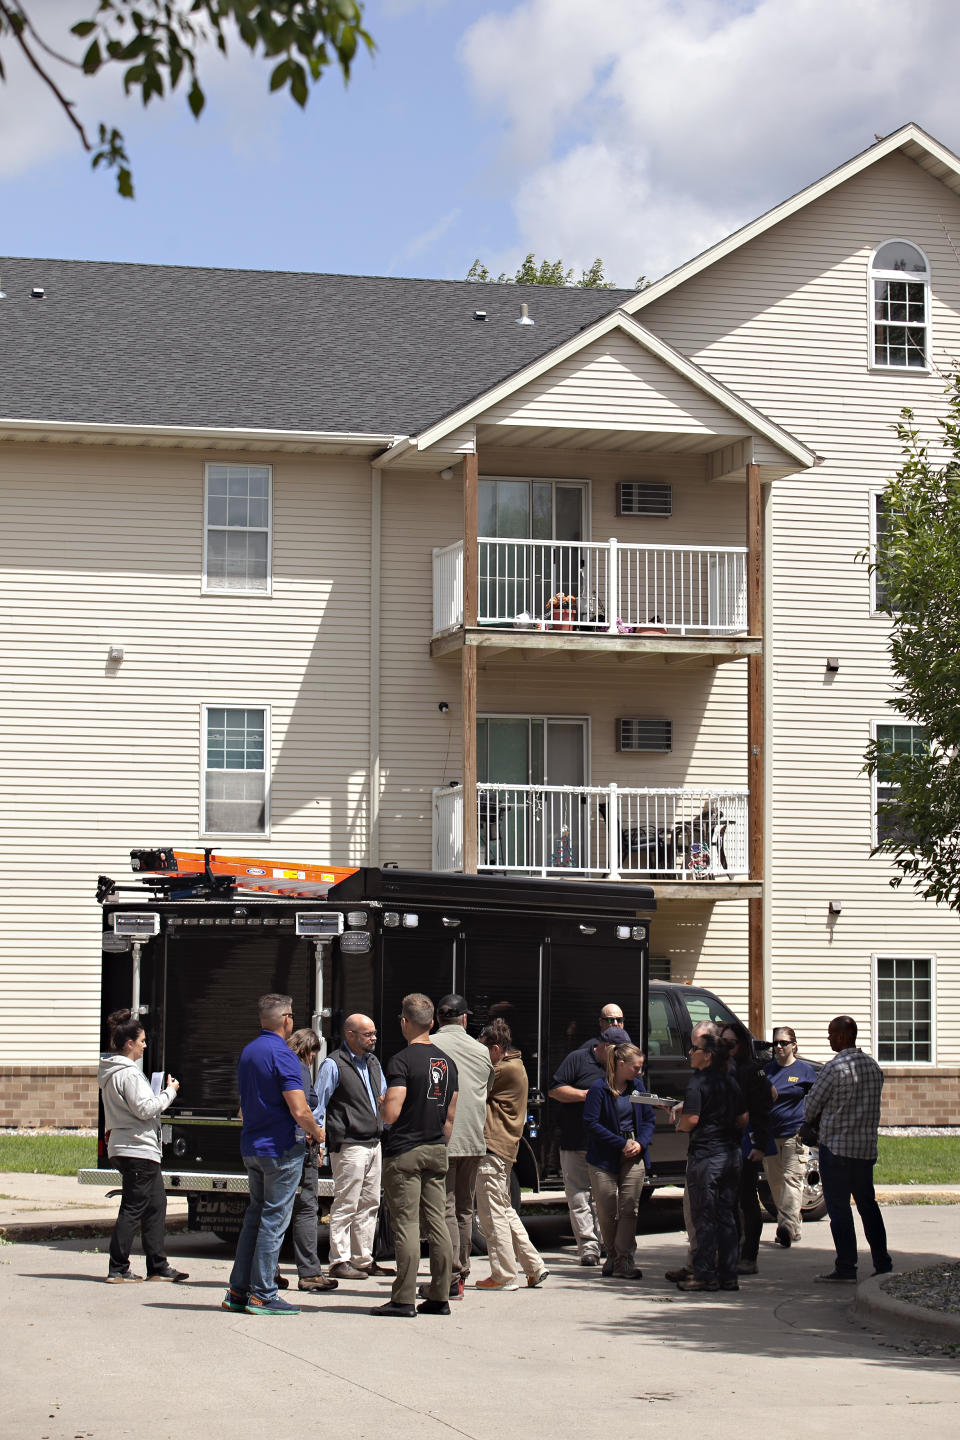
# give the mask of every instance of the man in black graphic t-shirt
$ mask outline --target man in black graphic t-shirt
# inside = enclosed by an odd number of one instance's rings
[[[415,1317],[417,1313],[450,1314],[448,1302],[453,1256],[445,1219],[447,1155],[446,1146],[453,1127],[458,1089],[457,1064],[435,1044],[430,1034],[434,1016],[433,1001],[421,994],[410,994],[402,1001],[400,1025],[408,1046],[387,1064],[387,1089],[380,1113],[386,1127],[383,1142],[383,1188],[394,1226],[397,1272],[390,1301],[370,1311],[376,1315]],[[419,1265],[421,1216],[428,1239],[431,1279],[427,1300],[415,1307],[417,1271]]]

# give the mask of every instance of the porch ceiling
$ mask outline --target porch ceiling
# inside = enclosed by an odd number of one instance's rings
[[[760,637],[698,637],[623,635],[599,635],[484,628],[461,628],[431,640],[430,654],[434,658],[457,656],[466,648],[477,648],[479,666],[556,667],[575,662],[580,670],[585,666],[603,667],[656,668],[670,667],[709,668],[763,652]]]
[[[702,429],[686,432],[679,430],[611,428],[554,424],[547,426],[532,424],[481,424],[477,425],[477,445],[479,450],[490,448],[557,450],[571,449],[582,452],[619,452],[628,454],[665,453],[680,455],[712,453],[738,441],[747,441],[752,438],[749,432],[722,434],[704,433]]]

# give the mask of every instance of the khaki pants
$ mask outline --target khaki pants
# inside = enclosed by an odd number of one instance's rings
[[[489,1153],[480,1160],[477,1183],[477,1210],[480,1226],[487,1241],[491,1278],[500,1281],[516,1278],[518,1262],[527,1277],[537,1275],[545,1268],[541,1257],[530,1241],[525,1230],[510,1201],[509,1180],[512,1165],[500,1157]]]
[[[584,1151],[560,1149],[559,1155],[571,1226],[580,1257],[589,1256],[599,1258],[600,1243],[597,1217]]]
[[[619,1176],[590,1165],[588,1170],[602,1238],[607,1254],[608,1262],[612,1262],[614,1276],[630,1277],[636,1267],[636,1237],[637,1215],[646,1171],[641,1158],[622,1161]]]
[[[800,1240],[802,1228],[801,1215],[805,1177],[809,1160],[809,1151],[796,1136],[777,1137],[774,1142],[777,1148],[777,1154],[764,1157],[764,1171],[777,1211],[778,1227],[784,1225],[794,1243]]]
[[[429,1299],[447,1301],[449,1296],[452,1264],[452,1249],[445,1221],[445,1179],[447,1167],[447,1151],[444,1143],[419,1146],[400,1155],[384,1157],[383,1166],[383,1186],[394,1229],[397,1275],[393,1285],[391,1298],[396,1304],[415,1304],[420,1251],[421,1216],[428,1242],[431,1277]]]
[[[369,1266],[373,1258],[372,1249],[380,1201],[381,1179],[381,1148],[379,1143],[369,1146],[345,1142],[338,1152],[329,1152],[334,1184],[334,1192],[329,1221],[329,1264],[350,1263],[361,1268]]]
[[[476,1206],[477,1177],[482,1155],[461,1155],[449,1157],[446,1185],[446,1222],[453,1250],[453,1274],[465,1280],[469,1275],[473,1233],[473,1222]]]

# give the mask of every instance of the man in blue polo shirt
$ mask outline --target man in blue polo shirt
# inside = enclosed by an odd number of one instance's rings
[[[325,1138],[307,1103],[299,1060],[286,1043],[294,1030],[292,997],[267,993],[258,1002],[260,1034],[243,1049],[238,1065],[238,1080],[243,1121],[241,1152],[248,1175],[250,1199],[237,1245],[236,1256],[222,1308],[257,1315],[298,1315],[299,1308],[278,1297],[276,1282],[277,1262],[284,1234],[289,1225],[295,1194],[302,1174],[305,1152],[304,1142],[296,1138],[297,1127],[320,1145]]]

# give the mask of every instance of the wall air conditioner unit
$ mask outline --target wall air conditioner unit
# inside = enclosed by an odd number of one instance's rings
[[[672,748],[672,720],[651,720],[632,717],[623,717],[616,720],[616,744],[618,752],[670,752]]]
[[[616,512],[618,516],[668,517],[672,515],[672,484],[653,482],[625,481],[617,483],[616,489],[617,495]]]

